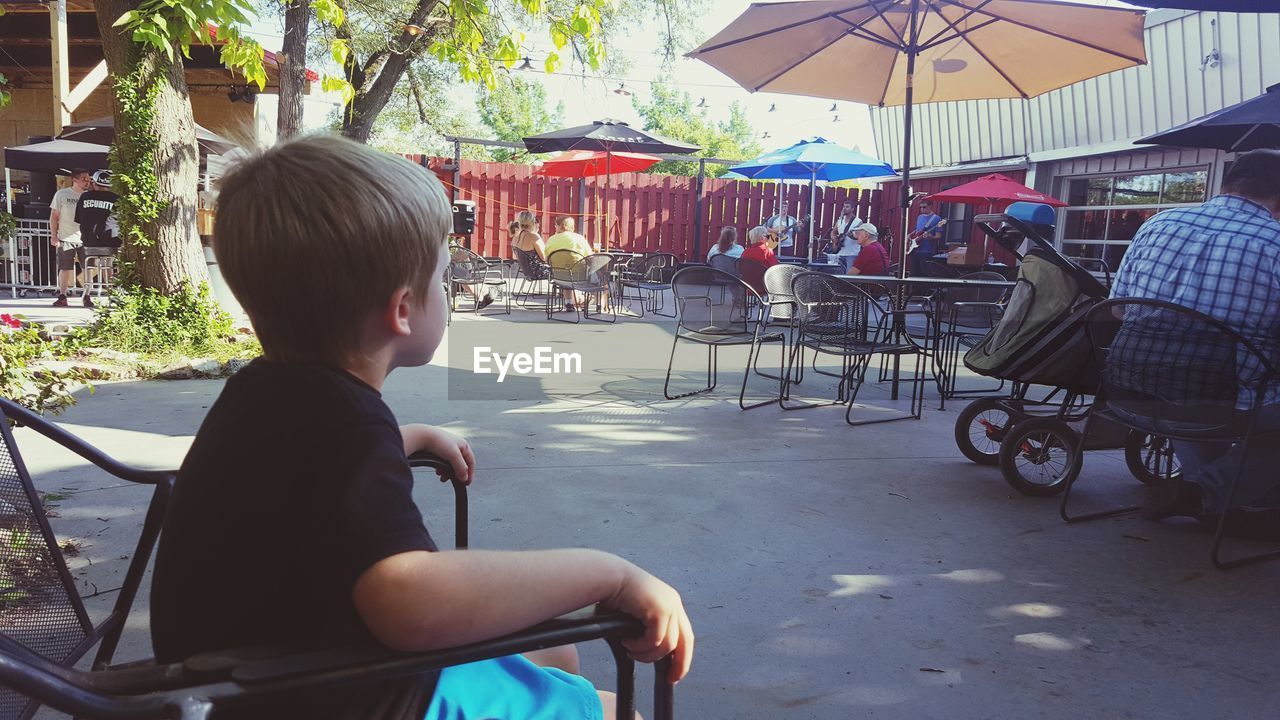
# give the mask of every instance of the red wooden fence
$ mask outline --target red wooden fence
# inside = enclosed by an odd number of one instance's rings
[[[470,248],[485,256],[511,257],[507,227],[519,212],[528,208],[538,216],[539,231],[544,237],[552,233],[555,216],[568,215],[578,217],[579,229],[591,242],[631,252],[670,252],[685,260],[702,259],[724,226],[735,226],[743,239],[747,230],[775,213],[779,199],[778,184],[705,178],[699,211],[696,178],[633,173],[591,178],[583,181],[534,175],[532,166],[463,160],[455,188],[453,170],[445,169],[450,159],[411,154],[409,158],[432,169],[455,198],[476,201],[476,227]],[[817,187],[814,224],[819,233],[828,232],[846,199],[854,202],[859,217],[876,223],[890,208],[881,190]],[[805,185],[784,185],[781,196],[790,202],[790,214],[801,219],[809,213],[809,187]],[[701,233],[695,244],[695,228],[700,225]],[[807,249],[802,238],[798,253]]]

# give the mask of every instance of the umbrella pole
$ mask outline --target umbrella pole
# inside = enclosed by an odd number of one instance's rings
[[[899,278],[907,277],[907,244],[906,239],[909,233],[910,194],[910,177],[913,119],[913,86],[919,29],[917,21],[919,0],[911,0],[910,11],[910,26],[908,39],[904,115],[904,137],[901,192],[900,197],[902,220],[900,237],[896,254],[899,258]],[[901,285],[896,299],[900,307],[905,307],[907,294],[905,285]]]
[[[8,266],[12,297],[16,299],[18,281],[17,276],[16,253],[16,242],[12,233],[9,239],[6,258],[5,262]],[[5,196],[6,212],[12,216],[12,185],[10,168],[6,166],[4,171],[5,181]]]
[[[814,236],[815,226],[816,183],[816,168],[812,170],[810,190],[809,217],[809,230],[808,257],[810,263],[814,262],[816,241]]]

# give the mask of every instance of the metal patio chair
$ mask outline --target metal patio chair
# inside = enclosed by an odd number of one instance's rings
[[[1103,419],[1130,429],[1179,441],[1233,444],[1240,457],[1226,497],[1226,509],[1216,525],[1210,557],[1216,568],[1224,569],[1280,557],[1280,549],[1223,560],[1221,554],[1224,532],[1234,506],[1247,452],[1251,444],[1271,440],[1257,436],[1256,425],[1267,395],[1278,378],[1277,369],[1264,351],[1220,320],[1172,303],[1146,299],[1125,298],[1102,301],[1085,317],[1085,329],[1103,378],[1082,435],[1087,438],[1091,424]],[[1140,506],[1129,506],[1072,516],[1069,505],[1083,459],[1084,443],[1068,450],[1076,470],[1068,479],[1059,513],[1066,522],[1077,522],[1137,511]],[[1175,466],[1171,455],[1155,468],[1169,482]]]
[[[922,364],[927,356],[925,349],[894,330],[895,319],[924,312],[916,310],[891,310],[858,285],[826,273],[804,272],[793,278],[792,288],[799,320],[780,403],[784,409],[805,409],[827,404],[847,404],[845,418],[850,426],[902,419],[920,419],[922,413],[924,377]],[[910,409],[907,413],[889,417],[855,421],[852,416],[853,408],[872,359],[877,356],[895,358],[914,356],[916,360],[911,385]],[[801,403],[788,406],[790,386],[803,383],[806,350],[813,353],[813,372],[838,379],[836,399],[829,403]],[[820,369],[816,363],[822,355],[840,357],[840,371],[835,373]]]
[[[644,317],[647,311],[663,317],[676,317],[674,310],[669,314],[664,311],[666,293],[672,289],[671,282],[678,264],[678,260],[675,255],[668,253],[657,253],[634,259],[618,272],[619,302],[626,305],[632,300],[638,300],[640,304],[640,317]],[[635,290],[635,295],[628,295],[627,290]]]
[[[550,270],[550,283],[552,291],[548,297],[546,312],[548,320],[577,323],[581,318],[611,322],[617,322],[616,304],[611,298],[606,312],[604,297],[611,294],[613,256],[601,253],[582,256],[570,249],[553,251],[548,258]],[[580,308],[574,303],[574,316],[572,321],[554,317],[556,304],[562,300],[562,292],[571,292],[574,296],[581,294],[586,296]],[[589,309],[593,298],[598,311],[593,315]],[[602,320],[601,316],[608,316],[609,320]]]
[[[449,273],[450,283],[450,307],[455,307],[457,295],[464,290],[473,296],[473,313],[480,314],[480,300],[486,294],[499,294],[505,299],[505,314],[511,314],[511,295],[507,290],[507,281],[502,264],[488,260],[468,249],[459,245],[453,245],[449,247],[450,257]]]
[[[122,720],[205,720],[223,709],[247,710],[289,702],[290,697],[309,697],[326,689],[414,675],[455,665],[567,644],[602,639],[609,643],[617,669],[617,717],[633,717],[635,702],[635,664],[621,642],[644,632],[640,621],[617,612],[599,610],[593,614],[579,613],[545,622],[505,636],[457,648],[419,653],[400,652],[374,645],[303,651],[277,646],[236,648],[197,655],[183,662],[163,665],[133,664],[128,667],[82,671],[59,665],[19,644],[9,633],[0,634],[0,685],[18,691],[0,690],[0,697],[30,698],[77,717]],[[411,467],[434,469],[441,479],[452,482],[455,493],[455,544],[459,549],[467,546],[467,487],[455,478],[450,464],[427,452],[410,457]],[[654,664],[654,720],[671,720],[674,716],[674,686],[667,681],[671,660],[665,659]],[[147,561],[141,560],[138,576]]]
[[[537,254],[511,247],[517,263],[517,275],[514,282],[513,292],[516,304],[527,303],[533,295],[538,294],[539,286],[544,286],[549,276],[549,269],[547,264],[538,258]]]
[[[4,420],[0,422],[0,637],[23,653],[59,670],[72,667],[96,645],[92,666],[96,671],[109,667],[157,539],[174,480],[173,472],[138,469],[118,462],[36,414],[6,399],[0,399]],[[47,512],[20,453],[10,423],[29,428],[121,480],[154,487],[137,543],[110,613],[96,625],[89,619],[78,589],[48,519]],[[0,686],[0,720],[31,718],[39,703]]]
[[[766,330],[764,317],[750,317],[747,298],[754,297],[756,304],[762,304],[760,298],[752,288],[737,278],[708,266],[691,266],[678,271],[672,281],[678,318],[664,386],[664,396],[670,400],[706,393],[715,389],[718,381],[718,351],[720,347],[745,346],[749,347],[739,399],[740,408],[746,410],[779,401],[780,396],[748,405],[745,396],[748,381],[756,366],[755,360],[768,342],[780,342],[779,376],[757,373],[780,383],[779,394],[787,356],[787,341],[784,333]],[[682,342],[701,345],[707,348],[706,385],[696,390],[677,394],[671,392],[671,377],[677,348]]]
[[[962,354],[986,337],[1002,318],[1007,291],[1002,288],[985,288],[945,287],[938,290],[924,307],[932,313],[933,339],[932,350],[935,377],[944,409],[947,399],[1000,392],[1005,388],[1003,379],[996,387],[959,391],[956,387]],[[959,279],[1004,281],[1004,277],[998,273],[984,271],[964,275]]]

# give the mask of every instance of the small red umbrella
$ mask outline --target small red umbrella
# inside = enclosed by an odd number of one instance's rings
[[[1016,202],[1021,201],[1042,203],[1057,207],[1064,207],[1069,204],[1023,185],[1004,175],[996,173],[984,176],[978,179],[931,195],[928,199],[943,202],[999,204],[1003,202]]]
[[[660,158],[647,154],[623,152],[608,153],[599,151],[571,150],[551,159],[542,161],[542,165],[534,174],[549,176],[578,178],[616,173],[641,171],[659,162]]]

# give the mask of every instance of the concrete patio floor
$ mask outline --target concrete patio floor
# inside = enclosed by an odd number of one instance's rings
[[[470,500],[473,548],[596,547],[620,553],[680,588],[699,636],[693,673],[676,691],[681,718],[1274,718],[1280,701],[1275,597],[1280,593],[1280,563],[1221,573],[1209,565],[1209,535],[1188,526],[1154,524],[1129,517],[1068,526],[1057,517],[1057,500],[1021,496],[1004,483],[997,468],[976,466],[959,455],[952,434],[959,401],[941,412],[931,387],[923,420],[848,428],[841,406],[786,412],[774,405],[742,413],[736,399],[742,352],[721,353],[721,387],[711,396],[664,402],[660,389],[670,346],[670,325],[628,320],[613,326],[547,324],[519,310],[513,318],[455,315],[451,333],[453,348],[427,367],[396,371],[383,393],[400,420],[438,423],[470,438],[480,462]],[[19,440],[41,491],[67,493],[53,522],[60,535],[85,541],[75,569],[86,594],[118,587],[148,495],[88,469],[83,462],[20,430]],[[104,384],[58,421],[119,459],[151,467],[176,467],[222,380]],[[484,392],[459,346],[477,337],[542,338],[555,347],[581,349],[585,373],[558,392],[553,378],[510,378],[498,392]],[[1119,500],[1140,492],[1117,452],[1097,452],[1087,457],[1080,491]],[[451,493],[424,474],[414,494],[442,546],[450,543]],[[149,656],[145,586],[117,660]],[[612,664],[603,645],[582,647],[588,677],[607,688]],[[115,597],[109,592],[87,601],[100,613]],[[689,379],[701,362],[691,354],[680,362]],[[886,391],[873,386],[865,399],[878,402]]]

